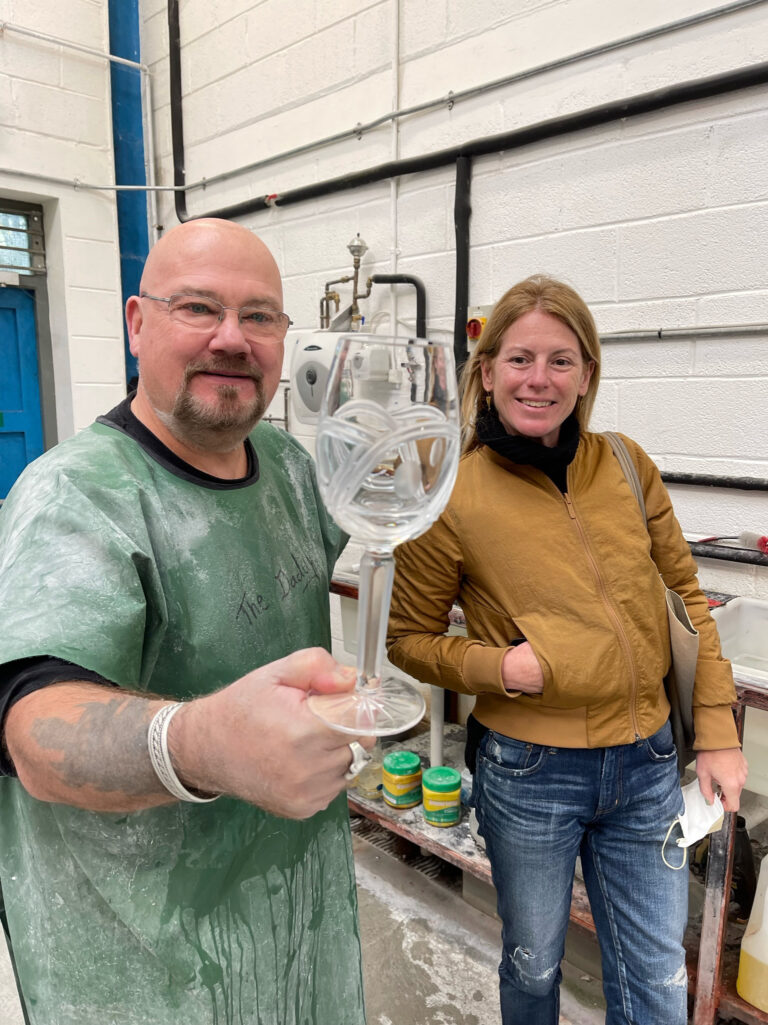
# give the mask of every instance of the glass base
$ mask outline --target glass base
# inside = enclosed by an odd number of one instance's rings
[[[417,689],[410,684],[394,678],[387,678],[382,680],[378,687],[339,694],[311,694],[307,703],[311,711],[333,729],[360,736],[386,736],[403,732],[420,721],[425,711],[425,701]]]

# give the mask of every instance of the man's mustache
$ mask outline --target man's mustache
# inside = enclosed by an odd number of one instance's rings
[[[244,377],[250,377],[259,384],[263,378],[263,372],[258,366],[249,364],[241,360],[228,358],[219,358],[212,360],[190,362],[185,369],[184,382],[185,386],[194,375],[199,373],[228,374]]]

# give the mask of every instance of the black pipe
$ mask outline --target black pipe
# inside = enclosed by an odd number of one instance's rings
[[[458,373],[468,356],[466,332],[469,284],[470,232],[469,226],[471,215],[470,191],[472,170],[472,159],[467,156],[459,156],[456,161],[456,171],[454,213],[456,259],[455,278],[454,355]]]
[[[183,128],[181,60],[179,13],[177,0],[169,0],[168,7],[170,104],[174,187],[185,187],[185,150]],[[182,223],[190,219],[186,206],[186,191],[175,191],[174,196],[176,217]],[[149,111],[147,117],[154,116]]]
[[[768,479],[762,478],[736,477],[728,477],[706,474],[665,471],[661,471],[661,479],[668,484],[678,484],[725,488],[749,491],[768,491]]]
[[[768,556],[756,550],[732,548],[724,545],[718,545],[702,542],[688,542],[693,555],[700,558],[709,558],[719,560],[764,566],[768,567]]]
[[[426,338],[426,291],[423,282],[418,277],[397,273],[395,274],[375,274],[370,277],[370,281],[375,284],[410,284],[414,286],[416,291],[416,338]]]

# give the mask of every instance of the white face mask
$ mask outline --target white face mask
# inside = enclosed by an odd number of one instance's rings
[[[709,834],[718,831],[723,824],[724,810],[720,797],[715,793],[712,805],[707,803],[701,791],[698,778],[682,788],[685,807],[680,816],[672,822],[662,847],[662,858],[667,866],[676,870],[686,865],[687,854],[680,865],[672,865],[667,861],[664,852],[668,838],[675,824],[679,823],[683,835],[675,841],[678,847],[687,848]]]

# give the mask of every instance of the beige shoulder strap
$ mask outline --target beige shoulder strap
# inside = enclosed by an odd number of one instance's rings
[[[647,518],[643,493],[635,465],[629,453],[625,444],[618,434],[611,432],[603,432],[603,436],[608,440],[641,509],[647,526]]]

